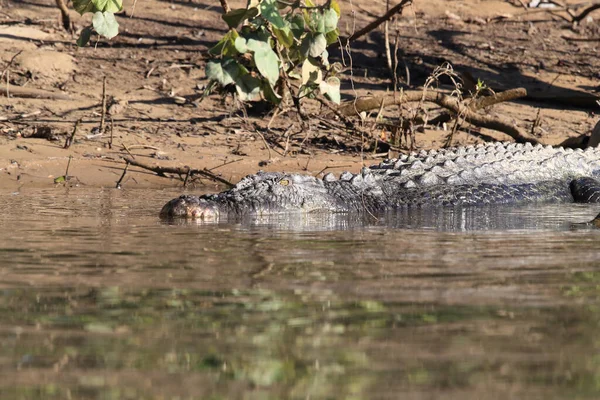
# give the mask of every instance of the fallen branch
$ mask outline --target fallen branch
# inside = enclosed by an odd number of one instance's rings
[[[73,100],[75,99],[65,94],[53,92],[32,88],[26,88],[18,86],[12,85],[8,85],[8,89],[10,90],[10,97],[33,98],[47,99],[58,100]],[[3,91],[0,91],[0,95],[7,94]]]
[[[600,9],[600,4],[595,4],[586,8],[577,15],[573,17],[572,22],[579,22],[586,18],[588,14],[598,9]]]
[[[412,91],[406,91],[395,96],[391,95],[357,100],[351,103],[343,105],[338,108],[338,112],[346,116],[358,114],[364,111],[368,111],[391,105],[400,105],[407,102],[426,101],[434,103],[455,113],[463,116],[465,121],[474,125],[481,127],[499,131],[505,133],[510,136],[518,142],[540,143],[537,139],[523,130],[499,117],[484,116],[476,113],[475,110],[509,99],[520,97],[525,94],[523,89],[516,89],[504,95],[500,94],[494,96],[489,100],[482,100],[480,104],[476,105],[474,109],[455,98],[442,93],[434,92]]]
[[[511,89],[501,92],[496,93],[490,96],[483,96],[476,99],[467,106],[474,111],[488,107],[499,103],[513,100],[527,96],[527,90],[524,88],[514,88],[516,89]]]
[[[401,2],[395,6],[391,8],[383,15],[367,25],[367,26],[352,34],[349,37],[341,38],[341,42],[344,46],[351,41],[356,39],[366,34],[375,29],[380,25],[385,22],[389,20],[397,14],[402,12],[403,8],[411,4],[412,4],[412,0],[401,0]]]
[[[476,100],[466,104],[473,112],[493,105],[501,102],[510,101],[527,96],[527,91],[523,88],[516,88],[514,89],[510,89],[503,92],[495,93],[494,95],[481,97],[477,98]],[[426,122],[433,126],[448,122],[454,118],[450,113],[445,112]]]
[[[165,178],[167,173],[172,174],[191,176],[196,175],[201,175],[221,183],[231,188],[234,184],[212,173],[206,169],[191,169],[188,167],[169,167],[151,166],[138,161],[127,157],[123,157],[124,161],[129,164],[154,172],[158,175]]]

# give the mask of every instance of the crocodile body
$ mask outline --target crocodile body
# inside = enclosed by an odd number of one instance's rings
[[[538,145],[506,143],[488,144],[427,151],[401,156],[361,170],[357,175],[345,171],[338,178],[329,173],[320,180],[308,175],[263,172],[245,177],[233,189],[217,194],[198,196],[185,195],[166,203],[161,212],[162,216],[195,218],[214,220],[229,216],[252,214],[264,214],[295,211],[306,212],[328,211],[333,212],[364,212],[375,213],[410,207],[532,203],[539,202],[600,202],[600,161],[600,148],[577,150]]]

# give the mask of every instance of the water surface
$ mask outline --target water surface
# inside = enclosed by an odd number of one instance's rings
[[[158,209],[176,192],[77,188],[47,190],[28,190],[0,195],[4,210],[0,219],[0,399],[340,399],[416,399],[597,398],[600,394],[600,231],[572,224],[592,219],[600,210],[598,206],[572,205],[426,210],[363,218],[339,215],[257,218],[221,224],[165,223],[157,218]]]

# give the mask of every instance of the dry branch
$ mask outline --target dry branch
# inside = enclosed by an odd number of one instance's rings
[[[477,114],[475,110],[495,104],[499,102],[521,97],[526,94],[525,89],[519,88],[504,94],[501,93],[494,96],[489,100],[482,100],[481,105],[472,108],[455,98],[442,93],[434,92],[412,91],[406,91],[395,96],[391,95],[364,99],[360,99],[352,103],[343,105],[338,108],[338,112],[347,116],[358,114],[364,111],[368,111],[391,105],[399,105],[408,102],[413,102],[426,101],[434,103],[464,117],[465,121],[474,125],[481,127],[499,131],[505,133],[510,136],[518,142],[540,143],[536,138],[509,122],[500,117],[494,117]]]
[[[341,42],[344,46],[349,42],[358,38],[370,32],[375,29],[380,25],[385,22],[389,20],[398,13],[402,12],[403,8],[411,4],[413,0],[401,0],[401,2],[395,6],[389,9],[386,13],[369,24],[367,26],[352,34],[349,37],[341,38]]]
[[[170,174],[176,174],[182,176],[186,176],[201,175],[221,183],[229,187],[233,187],[235,185],[230,182],[212,173],[206,169],[192,169],[188,167],[169,167],[151,166],[133,159],[134,158],[123,157],[124,161],[131,165],[135,166],[154,172],[161,177],[165,177],[167,173]]]

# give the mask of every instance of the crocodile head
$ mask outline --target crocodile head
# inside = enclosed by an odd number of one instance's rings
[[[252,214],[257,215],[266,214],[283,213],[292,211],[297,212],[331,211],[336,212],[347,211],[347,201],[343,202],[329,183],[311,176],[295,174],[259,172],[255,175],[247,176],[231,189],[220,193],[200,196],[184,195],[170,201],[163,207],[160,213],[162,217],[180,217],[210,221],[218,220],[223,217]]]

